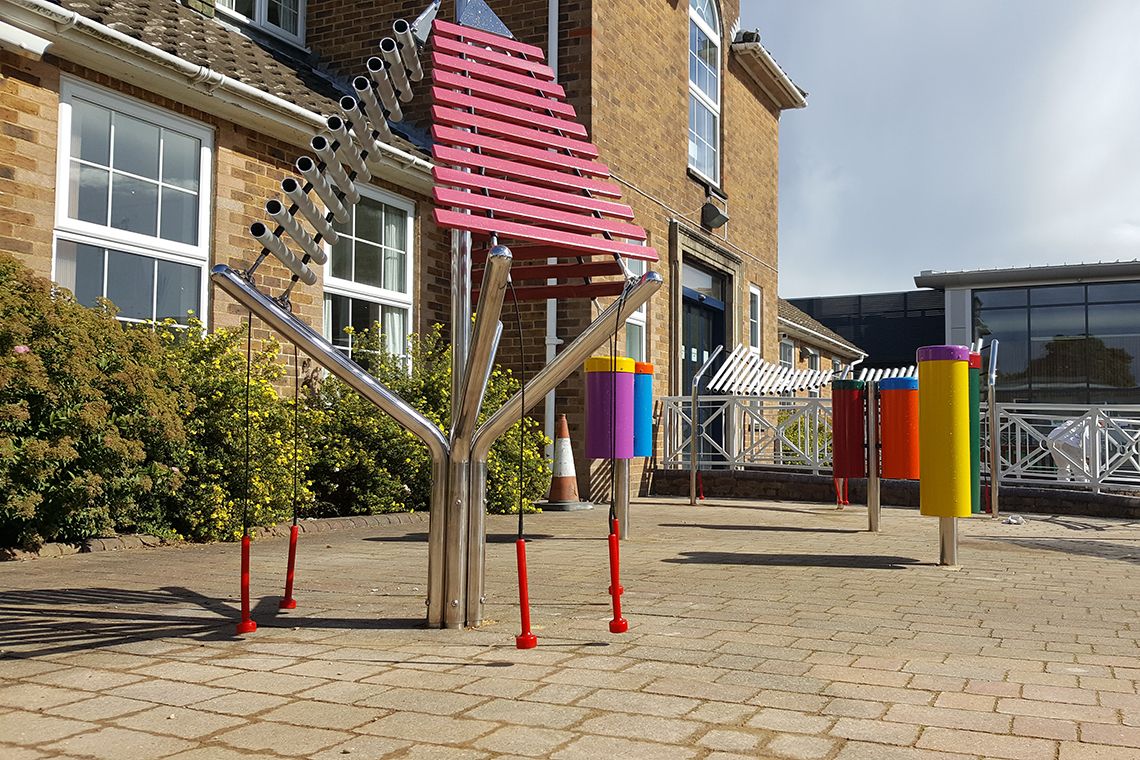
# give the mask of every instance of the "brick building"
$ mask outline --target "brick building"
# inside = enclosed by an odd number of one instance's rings
[[[251,220],[266,218],[263,206],[317,131],[396,17],[411,19],[423,9],[422,1],[361,4],[342,0],[66,0],[0,0],[0,111],[0,248],[69,288],[85,303],[103,295],[118,303],[123,318],[143,320],[200,313],[211,327],[239,322],[245,311],[208,285],[207,270],[215,263],[243,264],[261,250],[246,232]],[[747,341],[772,362],[780,358],[777,316],[777,153],[780,112],[805,105],[804,95],[770,58],[755,33],[738,32],[739,2],[667,3],[501,0],[491,6],[518,39],[543,47],[581,120],[659,253],[667,287],[619,332],[619,351],[656,364],[658,395],[681,393],[708,350]],[[449,319],[448,239],[431,222],[426,80],[383,155],[317,286],[298,290],[293,301],[300,315],[346,346],[342,327],[380,321],[394,348],[406,334]],[[523,340],[508,328],[499,359],[529,374],[541,367],[560,342],[570,341],[604,304],[562,301],[523,303]],[[568,413],[576,441],[584,414],[583,378],[578,374],[559,387],[547,410]],[[258,282],[276,292],[286,283],[286,269],[270,263]],[[450,2],[440,16],[455,17]]]
[[[797,370],[834,371],[840,377],[846,368],[862,363],[868,356],[864,350],[818,321],[786,300],[780,298],[778,318],[780,364]],[[830,396],[830,386],[825,386],[818,391],[804,391],[804,395],[821,395]]]

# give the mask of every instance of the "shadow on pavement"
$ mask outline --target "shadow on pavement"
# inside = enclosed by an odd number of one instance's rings
[[[979,537],[986,541],[1036,550],[1045,550],[1101,559],[1122,561],[1140,565],[1140,546],[1130,546],[1106,540],[1087,540],[1072,538],[1012,538],[1004,537]]]
[[[429,534],[422,532],[399,535],[391,536],[367,536],[362,540],[374,542],[403,542],[426,543]],[[487,534],[486,539],[487,543],[500,544],[514,544],[518,536],[514,533],[501,533],[499,534]],[[534,534],[528,533],[524,536],[527,541],[560,538],[549,534]],[[574,539],[568,536],[562,539]]]
[[[678,557],[661,561],[676,564],[703,564],[804,567],[824,567],[870,569],[904,569],[908,565],[916,565],[925,564],[916,559],[896,556],[817,554],[756,554],[746,553],[693,551],[683,553]]]
[[[221,641],[235,639],[234,627],[241,616],[236,607],[227,601],[207,597],[185,587],[165,587],[157,590],[135,590],[108,588],[35,589],[0,593],[0,651],[8,650],[13,656],[30,657],[77,652],[158,639],[183,638],[198,641]],[[406,629],[424,627],[424,618],[334,618],[297,614],[278,617],[278,595],[261,599],[250,614],[261,625],[296,628],[354,629]]]
[[[822,528],[815,528],[792,526],[756,526],[734,525],[716,525],[693,523],[661,523],[660,528],[697,528],[709,530],[740,531],[781,532],[814,533],[833,533],[852,534],[866,532],[856,529]]]

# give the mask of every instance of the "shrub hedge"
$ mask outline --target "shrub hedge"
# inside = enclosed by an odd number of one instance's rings
[[[188,329],[164,325],[130,325],[116,320],[114,305],[104,301],[94,310],[76,303],[70,293],[33,274],[9,256],[0,253],[0,547],[32,548],[45,541],[75,542],[116,532],[142,532],[202,541],[241,537],[247,489],[245,389],[247,369],[244,326],[206,333],[195,320]],[[330,516],[427,509],[431,477],[430,458],[421,443],[349,388],[302,362],[303,386],[294,405],[292,368],[276,343],[266,342],[249,362],[249,525],[266,527],[290,516],[295,504],[300,516]],[[446,431],[450,405],[450,350],[438,326],[425,336],[412,337],[409,357],[390,355],[376,330],[355,336],[355,359]],[[497,440],[489,459],[487,510],[497,513],[528,509],[546,492],[551,474],[542,450],[548,442],[536,421],[528,418]],[[493,371],[482,416],[499,407],[520,385],[508,371]],[[524,467],[519,474],[520,434]]]

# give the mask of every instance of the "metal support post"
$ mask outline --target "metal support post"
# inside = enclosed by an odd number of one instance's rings
[[[954,517],[939,517],[939,566],[955,567],[958,565],[958,519]]]
[[[723,345],[718,345],[697,372],[692,381],[690,416],[690,485],[689,489],[690,505],[695,506],[697,499],[697,478],[699,445],[703,438],[703,425],[700,421],[699,402],[699,387],[703,376],[723,349]]]
[[[990,507],[991,518],[997,518],[999,513],[999,497],[1001,473],[1000,468],[1000,424],[996,398],[996,382],[999,341],[995,340],[990,343],[987,400],[987,410],[989,434]]]
[[[877,383],[871,380],[866,386],[867,420],[867,437],[868,473],[867,495],[868,515],[868,531],[876,533],[880,532],[880,520],[881,514],[879,436],[879,419]]]
[[[613,475],[615,479],[615,511],[618,522],[620,540],[626,540],[629,536],[630,488],[630,459],[615,459],[613,463]]]

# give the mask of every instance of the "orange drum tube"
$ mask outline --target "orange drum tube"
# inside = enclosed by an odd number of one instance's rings
[[[880,434],[882,463],[881,478],[917,480],[919,476],[919,466],[918,379],[910,377],[885,378],[877,383],[880,391]]]

